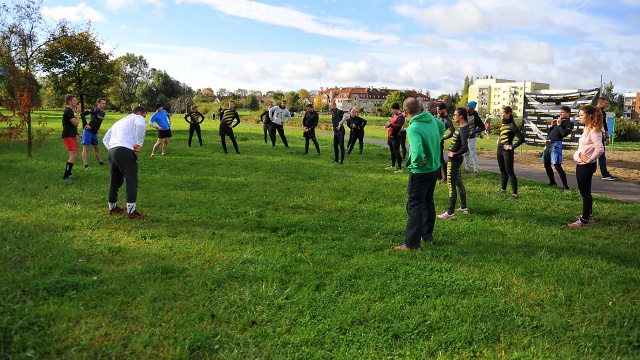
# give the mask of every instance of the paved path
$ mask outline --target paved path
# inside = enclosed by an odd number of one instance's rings
[[[594,175],[592,185],[592,193],[632,203],[640,204],[640,186],[622,181],[602,181],[597,171]],[[514,167],[518,178],[528,179],[545,183],[548,183],[548,178],[542,163],[538,166],[518,164],[516,156],[516,163]],[[498,162],[494,159],[483,157],[479,157],[479,167],[483,170],[499,173]],[[568,182],[572,191],[578,191],[577,182],[574,173],[567,173]],[[377,139],[365,138],[364,141],[368,143],[387,147],[386,141]],[[316,132],[321,135],[334,136],[329,132]],[[554,169],[556,181],[560,181],[558,176]]]

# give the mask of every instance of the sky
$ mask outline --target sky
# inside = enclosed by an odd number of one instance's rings
[[[464,1],[414,0],[284,0],[97,0],[87,1],[43,0],[42,11],[45,18],[54,21],[64,18],[73,23],[84,24],[90,19],[94,35],[103,42],[103,49],[116,57],[129,53],[143,56],[151,66],[196,89],[209,87],[216,91],[221,88],[269,91],[314,90],[324,87],[368,86],[429,91],[432,96],[461,91],[466,76],[496,78],[547,83],[554,89],[589,89],[613,81],[615,93],[640,92],[640,0],[468,0]]]

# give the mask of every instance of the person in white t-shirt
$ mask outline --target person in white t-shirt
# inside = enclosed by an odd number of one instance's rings
[[[138,159],[137,154],[141,149],[144,141],[146,130],[146,122],[145,117],[147,113],[146,109],[141,106],[133,108],[133,113],[118,121],[108,130],[103,139],[104,144],[108,150],[108,158],[110,165],[110,182],[108,192],[108,197],[109,213],[112,214],[126,212],[128,218],[133,219],[142,219],[148,215],[139,213],[136,209],[138,182]],[[126,179],[126,207],[117,207],[118,193],[119,189]]]

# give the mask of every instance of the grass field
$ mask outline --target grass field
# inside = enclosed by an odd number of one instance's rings
[[[566,227],[582,209],[579,192],[561,194],[540,183],[520,180],[520,201],[510,202],[494,193],[500,181],[497,174],[482,172],[480,178],[465,177],[470,213],[448,221],[437,219],[434,235],[438,244],[419,252],[398,252],[392,249],[404,239],[407,174],[387,173],[388,149],[366,144],[364,154],[347,156],[344,167],[332,165],[332,138],[319,138],[323,156],[302,156],[303,140],[300,128],[286,128],[291,150],[263,144],[260,126],[242,124],[235,129],[242,155],[223,155],[214,122],[203,123],[205,147],[187,147],[187,124],[176,117],[167,157],[148,158],[157,133],[149,129],[140,158],[139,210],[150,215],[145,221],[107,214],[108,172],[90,155],[91,171],[84,170],[79,159],[70,182],[61,181],[67,154],[59,138],[60,112],[45,115],[58,130],[29,160],[22,144],[0,144],[0,171],[2,202],[0,225],[0,349],[3,359],[50,358],[173,358],[300,358],[383,358],[636,359],[640,357],[640,206],[595,196],[594,212],[597,219],[589,229]],[[446,186],[436,187],[436,210],[444,212],[447,202]],[[109,114],[105,130],[121,115]],[[370,128],[371,137],[380,129]]]

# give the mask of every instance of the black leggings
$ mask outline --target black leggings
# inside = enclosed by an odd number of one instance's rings
[[[115,147],[108,150],[108,160],[110,164],[110,182],[108,190],[108,202],[112,203],[116,203],[118,199],[118,191],[126,179],[126,203],[136,203],[138,187],[138,160],[137,155],[134,150],[129,149],[125,147]]]
[[[238,146],[232,128],[228,127],[221,127],[219,132],[221,139],[222,146],[225,153],[227,153],[226,139],[226,136],[229,136],[231,140],[236,152],[239,153]]]
[[[388,138],[388,145],[390,149],[391,155],[391,166],[393,167],[402,168],[402,158],[400,154],[400,139]]]
[[[448,214],[454,214],[455,207],[457,198],[457,192],[459,192],[461,203],[461,208],[467,208],[466,195],[466,190],[462,181],[462,175],[460,169],[463,161],[462,156],[458,156],[459,159],[450,158],[447,167],[448,183],[447,181],[448,187],[449,203]]]
[[[188,146],[191,147],[192,139],[194,132],[194,130],[197,134],[199,141],[200,146],[202,146],[201,128],[199,123],[190,123],[189,134],[188,142]]]
[[[315,133],[312,129],[311,131],[313,131],[313,134],[306,133],[304,134],[305,142],[305,149],[304,153],[307,154],[308,152],[309,146],[309,142],[310,138],[312,140],[314,144],[318,154],[322,153],[320,151],[319,145],[315,137]]]
[[[507,183],[508,179],[511,182],[512,194],[517,195],[518,193],[518,189],[517,178],[514,171],[514,150],[504,150],[500,144],[497,151],[497,159],[499,167],[501,174],[501,189],[506,191]]]
[[[402,151],[402,158],[400,159],[405,159],[407,154],[406,143],[407,138],[406,131],[402,131],[399,133],[400,139],[400,144],[399,144]]]
[[[343,128],[342,130],[336,131],[334,129],[334,140],[333,144],[334,148],[334,162],[338,162],[338,161],[339,149],[340,151],[340,160],[339,164],[344,162],[345,150],[344,142],[345,132]]]
[[[271,130],[271,124],[263,124],[264,140],[265,144],[267,143],[267,139],[268,133],[270,138]],[[273,144],[274,146],[276,145],[274,144]]]
[[[596,172],[597,167],[597,163],[593,161],[593,163],[581,165],[581,164],[576,165],[576,177],[580,193],[583,199],[583,203],[582,216],[581,220],[584,224],[589,222],[589,218],[592,213],[593,199],[591,191],[593,174]]]
[[[548,177],[550,181],[550,184],[556,184],[551,164],[551,152],[547,149],[545,149],[543,158],[545,170]],[[567,176],[565,172],[562,167],[561,163],[552,164],[558,173],[562,182],[564,189],[568,188]]]
[[[444,156],[444,143],[445,142],[441,141],[440,149],[441,157],[441,171],[439,175],[439,179],[442,179],[444,176],[444,181],[447,181],[448,175],[448,166]]]
[[[275,146],[276,136],[276,131],[277,131],[285,147],[288,147],[288,143],[286,137],[284,133],[283,125],[279,125],[274,123],[271,126],[271,130],[270,134],[271,136],[272,146]]]
[[[352,152],[355,145],[356,141],[359,141],[359,153],[362,154],[363,150],[364,129],[353,129],[350,133],[350,137],[348,147],[348,151],[349,155]]]

